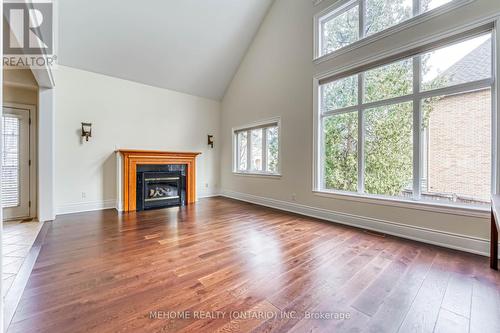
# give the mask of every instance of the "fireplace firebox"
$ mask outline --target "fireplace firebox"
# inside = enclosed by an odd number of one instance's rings
[[[136,205],[138,211],[144,210],[171,207],[174,206],[182,206],[186,204],[186,165],[140,165],[137,169],[137,200]]]

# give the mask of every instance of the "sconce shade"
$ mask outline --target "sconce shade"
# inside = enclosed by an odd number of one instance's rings
[[[82,126],[81,133],[82,131],[81,136],[85,138],[88,143],[90,137],[92,137],[92,123],[86,123],[82,122],[81,125]]]

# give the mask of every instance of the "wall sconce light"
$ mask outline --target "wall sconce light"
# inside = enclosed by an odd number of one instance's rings
[[[208,144],[212,149],[214,148],[214,144],[213,135],[208,135]]]
[[[86,141],[88,142],[90,137],[92,137],[92,124],[90,123],[83,123],[82,121],[81,126],[82,126],[81,131],[81,137],[85,137]]]

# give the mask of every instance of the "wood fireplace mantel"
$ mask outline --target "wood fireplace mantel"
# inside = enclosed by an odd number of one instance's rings
[[[157,151],[139,150],[121,149],[116,152],[121,154],[123,162],[123,211],[128,212],[136,211],[136,191],[137,181],[136,177],[137,165],[179,164],[187,164],[187,182],[186,187],[187,197],[186,199],[187,203],[194,203],[196,200],[196,156],[202,153],[196,152],[171,152]]]

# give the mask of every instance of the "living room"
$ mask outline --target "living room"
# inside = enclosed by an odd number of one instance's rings
[[[2,153],[2,326],[5,332],[417,332],[500,332],[500,276],[498,272],[498,218],[500,203],[498,114],[499,95],[500,3],[495,0],[197,0],[133,2],[125,0],[3,1]]]

